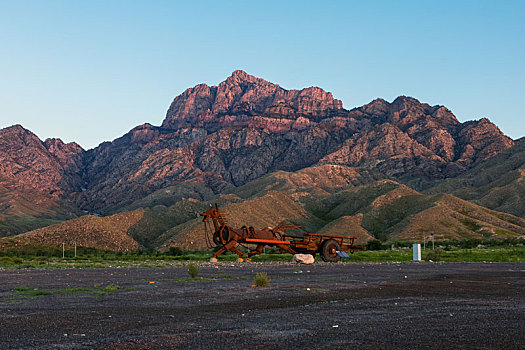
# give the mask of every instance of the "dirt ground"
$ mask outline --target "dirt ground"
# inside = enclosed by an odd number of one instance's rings
[[[0,349],[145,349],[178,348],[201,349],[338,349],[342,348],[387,349],[391,348],[472,349],[500,348],[511,349],[525,349],[525,263],[389,263],[319,263],[309,266],[286,263],[202,263],[199,278],[189,281],[185,267],[33,270],[0,270]],[[251,286],[257,272],[266,272],[271,280],[269,287],[257,288]],[[15,292],[22,287],[44,289],[51,294],[31,297]],[[110,284],[117,285],[121,288],[101,295],[94,294]],[[63,288],[86,288],[90,290],[67,290]]]

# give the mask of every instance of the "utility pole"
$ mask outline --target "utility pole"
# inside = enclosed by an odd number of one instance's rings
[[[65,244],[63,241],[62,247],[63,245],[62,249],[63,247],[63,260],[65,257]]]
[[[74,256],[76,259],[77,255],[77,245],[75,241],[74,250]]]
[[[432,243],[432,248],[434,251],[434,234],[432,231],[431,235]]]

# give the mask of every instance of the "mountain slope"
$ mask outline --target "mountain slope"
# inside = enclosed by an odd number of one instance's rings
[[[519,216],[525,217],[525,139],[521,139],[516,142],[515,146],[503,152],[461,175],[456,178],[447,180],[435,187],[429,190],[429,193],[436,193],[445,192],[452,193],[462,198],[492,209],[509,213]]]
[[[245,185],[203,201],[187,197],[168,207],[159,205],[151,209],[133,211],[106,217],[85,216],[17,236],[0,239],[4,247],[15,244],[27,244],[56,246],[62,243],[116,250],[136,249],[140,247],[166,249],[171,246],[177,246],[187,249],[207,249],[202,220],[199,214],[207,209],[210,203],[216,203],[228,213],[228,222],[232,227],[251,226],[260,229],[287,221],[302,227],[292,234],[308,232],[352,236],[356,236],[362,245],[374,237],[389,242],[398,240],[419,241],[432,234],[438,239],[489,238],[507,238],[525,234],[525,219],[508,214],[491,210],[447,194],[423,194],[392,180],[375,181],[371,177],[359,184],[360,170],[331,164],[304,169],[293,173],[281,171],[272,173]]]
[[[103,250],[124,251],[138,250],[139,244],[127,234],[130,228],[142,219],[144,212],[140,210],[122,214],[118,214],[103,218],[90,215],[88,215],[11,237],[0,238],[0,249],[19,249],[25,246],[48,247],[62,247],[62,244],[69,248],[75,246],[94,248]]]
[[[60,139],[49,139],[43,142],[35,135],[19,125],[0,129],[0,236],[23,232],[32,229],[48,225],[57,221],[73,217],[80,212],[64,199],[62,196],[80,188],[81,182],[79,174],[81,166],[81,156],[84,150],[75,143],[65,144]]]

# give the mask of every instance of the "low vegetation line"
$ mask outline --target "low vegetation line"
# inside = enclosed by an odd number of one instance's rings
[[[83,257],[59,259],[55,258],[29,257],[0,257],[0,268],[46,268],[50,269],[63,268],[137,267],[159,267],[186,266],[186,262],[208,261],[211,256],[210,252],[202,252],[198,254],[194,252],[190,255],[184,255],[176,258],[167,256],[145,256],[135,259],[121,259],[113,257],[104,258],[87,256]],[[525,247],[521,246],[514,247],[500,247],[457,249],[448,250],[441,248],[422,250],[423,260],[435,262],[439,261],[444,262],[525,262]],[[408,262],[412,260],[412,250],[405,248],[363,251],[350,254],[350,259],[343,259],[344,262]],[[289,254],[271,253],[252,258],[252,262],[291,261],[293,255]],[[224,254],[219,261],[235,262],[238,255],[231,254]],[[190,279],[196,278],[198,272],[193,270],[188,272]],[[316,262],[322,262],[317,255]]]

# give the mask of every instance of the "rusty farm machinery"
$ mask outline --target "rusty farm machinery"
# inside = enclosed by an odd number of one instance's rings
[[[214,245],[221,248],[215,252],[211,260],[215,262],[220,255],[228,251],[234,252],[239,256],[238,261],[243,261],[244,253],[239,250],[236,246],[247,244],[256,245],[256,248],[249,252],[247,260],[249,262],[252,256],[262,253],[265,246],[277,247],[283,251],[293,254],[301,253],[314,255],[319,253],[323,261],[332,262],[339,261],[342,255],[348,252],[352,253],[359,250],[364,250],[365,246],[354,245],[355,237],[321,234],[315,234],[309,233],[301,235],[289,235],[284,233],[300,228],[299,227],[285,222],[280,223],[276,228],[267,227],[261,230],[257,230],[252,227],[244,226],[240,228],[233,228],[228,225],[226,213],[215,204],[215,206],[201,214],[205,227],[205,235],[207,243],[210,248]],[[213,228],[209,227],[211,221]]]

